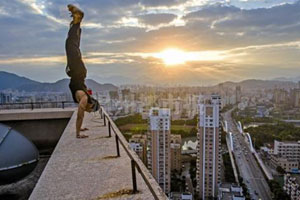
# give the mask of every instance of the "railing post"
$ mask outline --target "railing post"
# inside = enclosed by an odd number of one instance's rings
[[[137,191],[136,175],[135,166],[135,161],[133,160],[131,160],[131,165],[132,173],[132,177],[133,189],[133,193],[136,193]]]
[[[100,118],[103,119],[103,112],[101,107],[99,111],[100,113]]]
[[[109,137],[111,137],[111,123],[109,119],[108,123],[108,127]]]
[[[106,126],[106,116],[104,114],[104,126]]]
[[[115,134],[116,145],[117,151],[117,157],[120,157],[119,142],[119,139],[117,134]]]

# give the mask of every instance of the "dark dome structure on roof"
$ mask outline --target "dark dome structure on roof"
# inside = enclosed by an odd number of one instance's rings
[[[26,176],[31,173],[37,164],[39,157],[39,153],[35,145],[20,133],[12,128],[0,123],[0,185],[12,183],[18,181]]]

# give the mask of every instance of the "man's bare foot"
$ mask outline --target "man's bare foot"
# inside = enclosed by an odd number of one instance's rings
[[[87,128],[81,128],[80,131],[86,131],[90,129]]]
[[[71,13],[71,17],[73,17],[73,23],[76,24],[79,22],[81,22],[81,21],[84,16],[84,15],[83,11],[78,8],[75,6],[71,4],[70,4],[66,7],[68,7],[68,9]]]
[[[87,138],[89,136],[87,135],[77,135],[76,138],[83,139],[83,138]]]
[[[68,4],[67,6],[69,11],[73,14],[73,13],[77,12],[81,12],[82,14],[82,11],[74,5],[72,4]]]

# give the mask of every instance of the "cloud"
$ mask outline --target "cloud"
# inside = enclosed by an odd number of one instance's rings
[[[237,12],[228,20],[221,21],[216,27],[222,29],[227,29],[227,30],[232,28],[240,30],[247,30],[260,29],[264,30],[275,27],[279,28],[283,26],[294,24],[299,24],[299,19],[300,15],[298,11],[300,7],[300,3],[292,4],[286,4],[269,8],[263,8],[248,10],[241,10]]]
[[[35,69],[41,66],[38,71],[41,79],[48,79],[47,72],[51,70],[51,77],[64,77],[65,55],[65,44],[70,18],[66,7],[68,3],[78,3],[85,13],[85,17],[82,26],[81,50],[91,75],[101,74],[101,78],[118,77],[123,76],[121,80],[154,83],[158,80],[162,83],[176,83],[195,84],[214,83],[225,79],[240,79],[249,77],[278,76],[278,73],[285,74],[293,74],[291,69],[297,72],[299,48],[300,14],[300,3],[293,0],[287,0],[285,5],[278,0],[265,2],[259,1],[249,1],[245,2],[238,0],[225,1],[207,0],[189,0],[185,1],[169,0],[147,0],[143,1],[135,0],[101,0],[97,1],[93,0],[44,1],[38,0],[0,0],[0,66],[1,70],[12,70],[26,74],[25,69]],[[172,47],[181,49],[188,52],[203,52],[207,51],[226,52],[226,57],[221,60],[210,62],[203,59],[189,61],[183,66],[172,69],[165,67],[161,59],[153,57],[153,53]],[[157,78],[155,74],[160,74],[167,79]]]
[[[240,9],[234,6],[230,6],[218,3],[219,4],[208,5],[204,6],[196,11],[188,13],[184,18],[189,20],[202,21],[206,21],[210,22],[217,19],[226,17],[236,13],[240,11]]]
[[[142,0],[141,3],[146,6],[158,7],[159,6],[169,6],[181,4],[184,1],[176,0]]]
[[[156,26],[160,24],[167,24],[174,20],[177,16],[173,14],[163,13],[159,14],[151,14],[141,15],[137,16],[138,19],[141,23],[149,25]]]

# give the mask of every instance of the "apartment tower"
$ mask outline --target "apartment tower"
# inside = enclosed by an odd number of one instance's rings
[[[154,107],[150,109],[149,118],[148,144],[148,167],[152,174],[163,190],[167,195],[170,191],[170,170],[171,166],[170,151],[170,109],[164,108],[158,108]]]
[[[218,190],[218,186],[220,182],[220,158],[221,138],[221,134],[219,134],[219,113],[221,101],[220,97],[217,95],[212,95],[208,97],[201,96],[200,98],[198,107],[199,109],[198,132],[197,137],[198,142],[197,151],[197,191],[200,199],[207,199],[210,197],[217,197]]]
[[[235,97],[236,95],[236,103],[240,103],[241,101],[241,86],[237,85],[239,86],[236,86],[236,90],[235,93],[236,91]]]
[[[181,159],[181,135],[177,135],[171,134],[170,150],[171,164],[171,171],[176,170],[177,172],[181,172],[181,166],[182,168]]]

